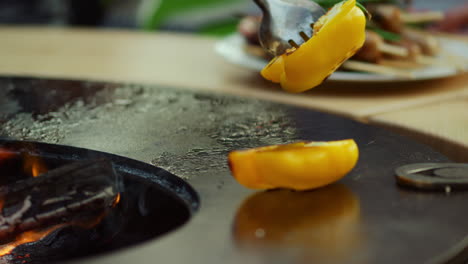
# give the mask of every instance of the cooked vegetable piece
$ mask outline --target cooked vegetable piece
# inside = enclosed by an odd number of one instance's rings
[[[302,45],[297,48],[293,48],[288,52],[280,56],[273,59],[261,72],[263,77],[274,82],[279,82],[284,90],[291,92],[302,92],[312,88],[320,84],[340,66],[345,61],[355,54],[360,47],[364,44],[366,20],[365,15],[361,9],[356,6],[356,0],[347,0],[336,5],[326,14],[319,19],[314,25],[314,35]]]
[[[421,56],[422,52],[422,51],[419,45],[418,44],[407,39],[402,39],[398,44],[408,50],[408,54],[407,58],[411,60],[416,60]]]
[[[380,50],[379,51],[379,46],[383,41],[381,37],[376,33],[372,31],[367,30],[366,32],[366,36],[365,43],[361,49],[353,56],[353,58],[358,60],[370,62],[377,63],[382,59],[382,54]]]
[[[321,187],[336,181],[345,176],[356,165],[358,158],[358,147],[352,139],[345,140],[324,142],[304,142],[282,145],[276,145],[245,150],[233,151],[229,153],[228,158],[231,171],[238,182],[248,188],[259,189],[288,188],[298,190],[306,190]]]
[[[424,55],[432,56],[436,55],[439,51],[440,50],[440,46],[438,41],[435,37],[425,33],[412,30],[405,29],[403,32],[403,36],[410,41],[411,41],[415,43],[419,46],[421,50]]]
[[[372,20],[381,28],[388,31],[395,33],[401,33],[403,28],[403,23],[401,17],[401,10],[398,6],[387,4],[374,4],[366,6],[368,10],[372,15]]]

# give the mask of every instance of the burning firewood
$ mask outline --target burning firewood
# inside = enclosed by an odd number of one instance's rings
[[[122,179],[114,170],[111,163],[105,160],[83,161],[71,163],[42,174],[34,178],[30,178],[0,187],[0,239],[6,240],[23,232],[62,223],[71,224],[80,223],[91,216],[100,215],[104,216],[118,201],[122,183]]]

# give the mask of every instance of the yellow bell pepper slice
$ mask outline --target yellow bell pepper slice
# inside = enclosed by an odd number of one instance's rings
[[[348,0],[339,3],[317,21],[314,25],[314,35],[308,40],[296,49],[294,48],[282,55],[274,58],[260,73],[266,79],[276,83],[280,83],[283,89],[290,92],[301,92],[315,87],[320,84],[340,66],[345,61],[355,54],[363,45],[365,40],[365,35],[366,17],[364,13],[356,4],[356,0]]]
[[[316,188],[327,185],[340,179],[353,169],[357,162],[359,154],[358,147],[354,140],[348,138],[347,140],[320,142],[301,142],[283,145],[275,145],[245,150],[232,151],[228,155],[228,159],[231,171],[235,179],[242,185],[248,188],[255,189],[262,189],[285,188],[297,190],[304,190]]]

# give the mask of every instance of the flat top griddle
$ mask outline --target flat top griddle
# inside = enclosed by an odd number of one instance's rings
[[[462,263],[468,241],[468,212],[466,204],[468,191],[432,192],[397,187],[393,170],[402,165],[424,162],[448,162],[447,158],[428,147],[381,129],[334,116],[306,109],[258,100],[150,86],[127,84],[19,78],[2,78],[0,82],[0,135],[5,138],[19,140],[30,140],[85,148],[107,152],[139,160],[162,168],[184,179],[197,191],[200,198],[200,208],[184,226],[159,238],[115,252],[86,259],[83,263],[205,263],[442,263],[451,259],[454,263]],[[235,182],[228,169],[226,155],[230,150],[305,140],[334,140],[354,138],[360,147],[360,159],[355,169],[337,184],[316,191],[296,192],[281,190],[257,192],[246,189]]]

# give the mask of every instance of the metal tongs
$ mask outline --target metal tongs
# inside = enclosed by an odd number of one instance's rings
[[[313,24],[322,16],[327,12],[321,6],[314,2],[309,0],[253,0],[261,9],[263,14],[259,34],[260,45],[273,56],[277,56],[283,54],[289,49],[293,47],[297,47],[309,39],[313,34]]]

